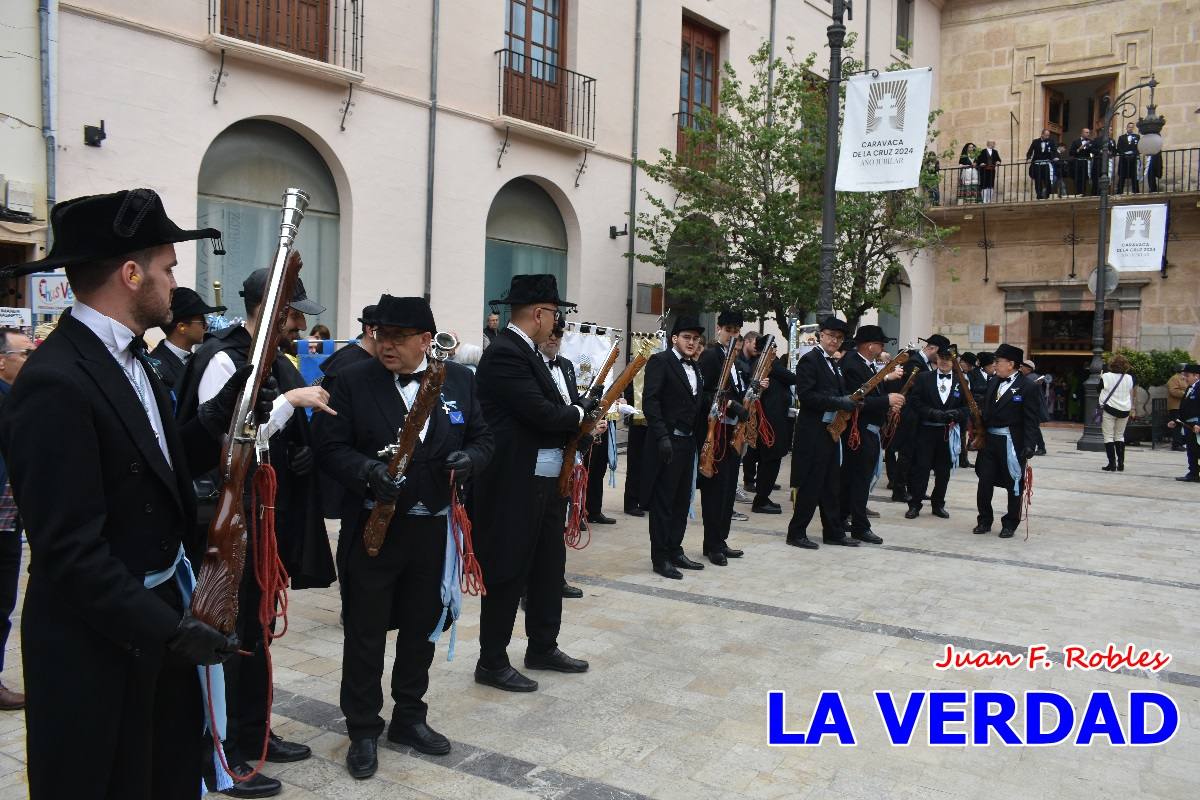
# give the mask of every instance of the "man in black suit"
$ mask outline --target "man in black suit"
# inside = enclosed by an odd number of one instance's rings
[[[959,367],[962,374],[966,377],[970,392],[978,407],[982,405],[987,383],[988,375],[980,365],[984,359],[991,365],[993,357],[990,353],[977,354],[969,352],[964,352],[959,355]],[[962,438],[962,445],[959,462],[959,467],[971,467],[968,456],[968,445],[971,435],[967,424],[974,425],[968,406],[967,416],[960,427]]]
[[[881,430],[890,412],[898,412],[905,406],[905,398],[897,389],[903,378],[903,369],[898,367],[863,398],[858,414],[847,426],[842,436],[843,461],[840,473],[840,494],[839,507],[843,516],[849,520],[848,528],[852,539],[874,544],[882,544],[882,538],[873,533],[867,513],[868,497],[882,470],[882,451]],[[861,325],[854,335],[855,350],[845,355],[840,362],[844,390],[848,393],[854,393],[867,384],[878,372],[876,361],[889,338],[877,325]]]
[[[641,488],[642,484],[643,449],[646,442],[648,428],[644,414],[640,412],[629,414],[626,418],[627,435],[625,481],[623,493],[624,514],[637,517],[645,516],[642,500]],[[632,407],[635,400],[635,386],[633,382],[624,391],[624,401]],[[638,376],[644,382],[644,372]]]
[[[446,552],[455,553],[446,524],[451,502],[450,472],[462,484],[491,460],[494,442],[482,415],[471,370],[451,362],[442,362],[443,378],[440,393],[421,431],[405,475],[397,482],[388,474],[385,448],[395,443],[431,367],[428,355],[436,325],[427,300],[420,298],[382,296],[372,321],[378,356],[341,370],[330,405],[336,414],[315,414],[316,440],[322,468],[342,483],[356,514],[346,530],[348,540],[342,573],[344,640],[340,702],[351,742],[346,761],[350,775],[361,780],[372,776],[378,767],[377,742],[384,729],[381,686],[388,630],[397,628],[396,653],[391,679],[393,707],[387,738],[429,755],[444,755],[452,749],[448,739],[427,725],[426,693],[435,646],[430,637],[452,623],[455,610],[441,593],[446,573],[456,585],[459,573],[454,564],[446,565]],[[395,502],[395,512],[378,556],[367,555],[362,536],[374,502]]]
[[[1052,181],[1052,166],[1057,154],[1057,143],[1053,140],[1050,129],[1043,129],[1040,138],[1033,140],[1026,152],[1026,160],[1030,162],[1029,171],[1030,178],[1034,181],[1037,199],[1046,199],[1050,196]]]
[[[568,500],[559,493],[557,480],[568,441],[577,436],[583,417],[598,405],[592,398],[571,403],[564,387],[557,386],[536,348],[563,324],[561,308],[575,306],[559,297],[556,279],[551,274],[515,275],[505,296],[493,303],[512,305],[511,323],[497,334],[480,359],[476,377],[482,412],[495,438],[496,454],[489,466],[477,476],[473,508],[476,551],[487,582],[480,618],[480,653],[475,672],[476,682],[507,691],[534,692],[538,685],[512,667],[507,652],[522,591],[527,593],[525,668],[580,673],[589,669],[586,661],[572,658],[558,648],[566,553],[563,532]]]
[[[1039,426],[1039,406],[1033,394],[1039,390],[1017,370],[1023,359],[1023,350],[1014,346],[1002,343],[995,352],[996,373],[988,384],[981,412],[987,435],[985,445],[978,455],[975,468],[979,481],[977,495],[978,523],[972,533],[983,534],[990,532],[993,520],[992,499],[994,487],[1001,487],[1007,495],[1007,513],[1002,517],[1000,538],[1011,538],[1021,519],[1021,505],[1026,461],[1034,454],[1036,437]]]
[[[905,406],[901,412],[899,424],[885,455],[888,479],[892,492],[892,502],[907,503],[910,495],[908,483],[913,460],[917,421],[911,407]],[[917,349],[910,351],[910,357],[904,366],[904,382],[914,372],[932,371],[938,350],[952,346],[950,341],[942,334],[934,334],[926,339],[917,339],[925,343]]]
[[[755,478],[755,494],[751,509],[755,513],[782,514],[781,506],[770,499],[780,471],[783,459],[790,451],[791,441],[790,430],[791,422],[788,414],[791,404],[791,387],[795,384],[796,376],[785,367],[785,356],[780,356],[773,362],[767,377],[769,385],[760,393],[761,414],[774,437],[769,445],[760,432],[756,449],[758,463]],[[754,345],[759,354],[769,341],[767,335],[759,335]],[[742,365],[752,371],[754,363],[747,361]]]
[[[696,359],[704,329],[695,317],[678,317],[670,333],[670,349],[654,354],[645,365],[642,401],[647,431],[641,474],[643,483],[641,498],[647,498],[651,558],[654,571],[666,578],[682,579],[679,569],[703,569],[703,565],[686,557],[682,546],[694,484],[693,479],[698,448],[703,436],[708,406],[704,404],[703,381]]]
[[[158,362],[156,366],[159,376],[170,390],[174,390],[182,377],[187,363],[190,359],[196,346],[202,342],[208,326],[206,314],[225,312],[226,306],[210,306],[192,289],[178,286],[172,293],[171,306],[172,320],[170,324],[160,327],[166,336],[149,355]]]
[[[26,528],[32,556],[22,618],[29,790],[32,800],[199,798],[201,787],[203,709],[197,665],[214,665],[232,656],[238,644],[187,613],[194,578],[190,563],[200,564],[205,542],[196,535],[191,475],[216,465],[222,436],[249,370],[238,371],[186,426],[175,422],[168,393],[149,365],[142,334],[169,321],[176,243],[221,236],[215,229],[182,230],[169,219],[156,192],[138,189],[59,202],[51,213],[54,244],[47,259],[7,269],[5,278],[64,267],[77,301],[26,364],[6,401],[0,428],[0,445]],[[258,397],[269,404],[275,392],[266,388]]]
[[[790,483],[795,490],[794,512],[788,527],[787,543],[800,548],[816,549],[820,546],[807,537],[807,528],[819,505],[822,525],[823,541],[828,544],[858,547],[858,541],[846,535],[839,510],[841,443],[832,439],[826,427],[840,409],[851,413],[857,405],[846,393],[838,362],[833,357],[842,344],[848,328],[845,322],[832,316],[820,321],[819,346],[802,356],[796,368],[796,391],[801,407],[796,418]]]
[[[1116,192],[1120,194],[1124,192],[1126,180],[1131,180],[1133,193],[1139,193],[1139,168],[1138,170],[1140,136],[1137,132],[1135,123],[1129,122],[1125,133],[1118,137],[1116,144],[1116,150],[1118,161],[1117,169],[1118,179]]]
[[[1093,168],[1093,161],[1099,156],[1098,145],[1092,140],[1090,128],[1083,128],[1079,138],[1073,141],[1069,150],[1069,155],[1072,160],[1074,186],[1075,194],[1080,196],[1088,194],[1087,187],[1090,180],[1092,183],[1092,195],[1097,193],[1096,181],[1098,174]]]
[[[1181,371],[1188,385],[1178,408],[1174,413],[1174,417],[1168,423],[1168,427],[1172,429],[1181,428],[1188,458],[1188,472],[1175,480],[1183,482],[1200,482],[1200,413],[1200,364],[1186,364]]]
[[[947,348],[938,351],[936,370],[922,373],[916,378],[909,395],[911,405],[918,422],[915,441],[914,463],[910,475],[910,489],[912,494],[905,517],[912,520],[919,515],[928,487],[930,471],[935,473],[934,493],[929,498],[933,515],[940,518],[950,518],[945,508],[945,500],[951,469],[955,466],[966,445],[964,434],[969,416],[962,388],[955,379],[953,364],[954,352]]]

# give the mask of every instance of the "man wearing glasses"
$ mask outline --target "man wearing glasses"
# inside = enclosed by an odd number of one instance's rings
[[[149,355],[158,362],[157,368],[160,376],[169,389],[174,390],[182,377],[187,363],[191,358],[196,347],[201,344],[208,326],[206,314],[225,312],[226,306],[210,306],[192,289],[178,286],[172,293],[171,307],[172,319],[171,324],[161,327],[166,337]]]
[[[0,457],[0,486],[3,492],[0,496],[0,673],[4,665],[4,653],[11,628],[10,616],[16,605],[22,549],[18,511],[14,500],[5,462]],[[7,397],[14,381],[34,348],[34,343],[28,336],[16,329],[0,327],[0,334],[3,338],[3,349],[0,353],[0,397]],[[0,682],[0,710],[17,710],[25,707],[25,695],[9,689]]]

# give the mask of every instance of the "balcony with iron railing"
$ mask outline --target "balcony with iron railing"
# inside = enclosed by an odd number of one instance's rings
[[[594,145],[596,124],[595,113],[596,79],[547,61],[537,59],[511,49],[497,50],[498,117],[496,123],[498,127],[517,128],[532,135],[566,144],[590,148]]]
[[[365,21],[363,0],[209,0],[208,16],[209,32],[206,47],[211,50],[225,52],[339,82],[359,83],[362,79]]]

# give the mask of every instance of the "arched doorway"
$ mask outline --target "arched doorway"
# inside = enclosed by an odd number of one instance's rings
[[[245,310],[238,293],[245,278],[256,269],[270,265],[278,244],[281,202],[286,187],[301,187],[311,199],[295,243],[305,262],[301,275],[308,295],[326,307],[326,313],[308,320],[310,326],[319,321],[336,330],[340,209],[334,177],[318,151],[298,133],[282,125],[264,120],[244,120],[231,125],[215,138],[202,160],[198,185],[198,226],[211,226],[222,230],[226,256],[214,256],[206,241],[198,244],[196,288],[204,298],[212,296],[212,281],[222,282],[224,304],[230,308],[228,315],[244,316]]]
[[[878,323],[886,335],[900,341],[901,329],[902,296],[901,283],[904,279],[903,274],[888,290],[883,296],[878,311]]]
[[[565,224],[556,204],[547,192],[529,179],[517,178],[504,185],[496,195],[489,210],[486,226],[484,323],[489,312],[487,301],[501,297],[508,288],[513,275],[548,273],[556,276],[560,297],[569,297],[567,283],[567,234]],[[510,306],[500,306],[501,326],[506,325],[509,319]]]

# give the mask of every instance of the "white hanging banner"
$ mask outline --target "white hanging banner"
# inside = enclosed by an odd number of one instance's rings
[[[868,73],[854,76],[847,81],[844,120],[836,184],[836,191],[862,192],[899,190],[917,187],[925,151],[931,91],[931,67],[880,73],[877,78]]]
[[[1168,208],[1165,204],[1149,205],[1119,205],[1111,209],[1108,261],[1111,266],[1120,271],[1161,271],[1165,244]]]
[[[622,332],[618,329],[568,323],[560,348],[560,356],[566,358],[574,364],[578,391],[582,394],[594,381],[603,367],[615,339]],[[619,376],[623,367],[615,363],[605,382],[606,389]]]

